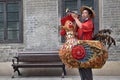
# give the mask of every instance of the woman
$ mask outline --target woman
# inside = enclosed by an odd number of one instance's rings
[[[82,6],[84,7],[81,7],[80,11],[82,15],[81,14],[82,19],[82,23],[78,18],[78,15],[77,15],[73,13],[71,13],[71,15],[74,19],[78,27],[78,32],[77,30],[78,35],[78,39],[83,40],[92,40],[92,36],[94,31],[94,25],[92,20],[95,16],[95,14],[93,10],[87,6]],[[79,68],[80,76],[81,76],[81,80],[93,80],[93,77],[91,68]]]

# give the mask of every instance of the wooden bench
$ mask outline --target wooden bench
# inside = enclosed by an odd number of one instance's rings
[[[14,57],[13,56],[12,63],[13,61],[12,66],[14,70],[14,74],[16,72],[17,71],[19,76],[21,76],[21,74],[19,68],[52,68],[57,67],[58,68],[62,68],[63,72],[62,71],[62,76],[63,78],[65,74],[66,75],[65,65],[62,63],[59,57],[59,55],[57,51],[50,51],[46,52],[25,52],[17,53],[18,55]],[[12,78],[14,78],[14,75],[13,73]]]

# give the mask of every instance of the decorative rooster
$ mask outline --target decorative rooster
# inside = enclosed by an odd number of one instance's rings
[[[70,16],[72,15],[68,15],[64,17],[61,20],[62,27],[60,32],[61,36],[65,36],[66,37],[66,41],[62,46],[59,51],[59,55],[63,63],[67,66],[73,68],[81,68],[79,67],[86,68],[101,68],[105,63],[108,58],[108,52],[106,48],[106,45],[108,45],[108,49],[113,43],[115,45],[116,44],[114,39],[110,36],[111,32],[111,30],[107,29],[102,30],[100,31],[96,34],[95,34],[93,38],[95,40],[78,40],[76,37],[76,29],[77,29],[75,24],[74,23],[74,19]]]

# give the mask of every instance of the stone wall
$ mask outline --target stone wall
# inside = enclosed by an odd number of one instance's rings
[[[101,29],[108,28],[112,30],[113,32],[112,33],[112,37],[114,37],[114,38],[117,42],[117,46],[115,47],[110,48],[109,53],[109,60],[116,61],[116,60],[120,60],[120,0],[102,0],[102,13],[100,11],[100,14],[102,14],[101,18],[102,18],[101,23],[102,25],[100,27]]]

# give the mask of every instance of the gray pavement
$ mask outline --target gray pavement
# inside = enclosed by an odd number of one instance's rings
[[[0,64],[0,80],[80,80],[79,73],[78,69],[74,68],[76,69],[70,69],[66,68],[67,73],[67,77],[66,75],[64,79],[63,79],[60,77],[62,72],[62,70],[57,68],[51,68],[53,69],[49,68],[51,69],[46,68],[44,69],[45,68],[35,69],[37,68],[33,69],[35,68],[31,69],[20,69],[20,70],[22,73],[22,77],[18,77],[16,72],[15,75],[16,78],[12,79],[11,77],[13,73],[13,70],[11,66],[12,63],[10,62],[3,62],[1,63]],[[94,80],[120,80],[120,61],[108,61],[103,68],[99,69],[93,69],[93,76]]]
[[[78,76],[67,76],[64,78],[52,76],[36,76],[24,77],[20,77],[12,78],[9,76],[0,76],[0,80],[80,80],[80,77]],[[94,80],[120,80],[120,76],[94,76]]]

